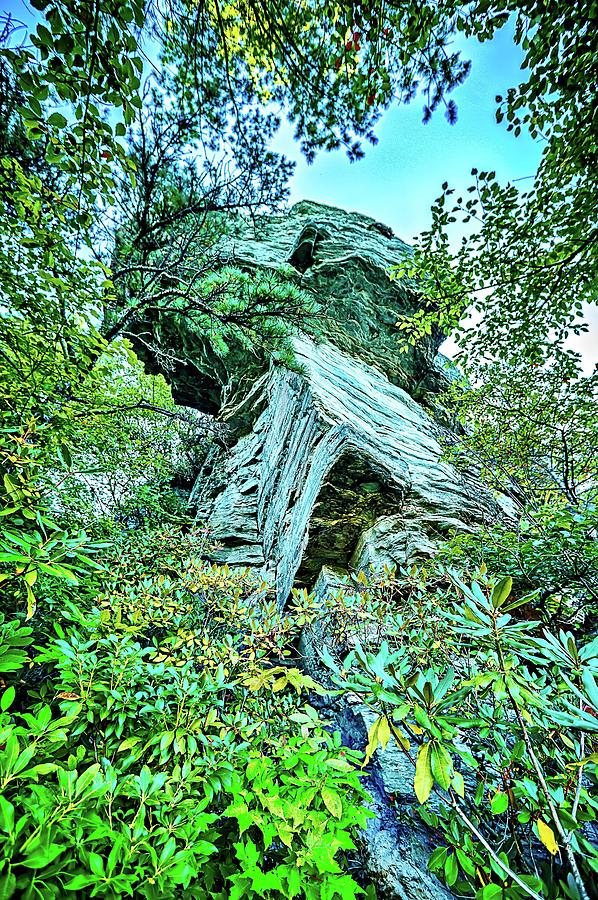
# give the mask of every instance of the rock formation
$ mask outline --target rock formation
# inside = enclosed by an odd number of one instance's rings
[[[407,355],[400,351],[395,323],[399,314],[414,307],[408,289],[389,278],[388,269],[410,250],[385,227],[367,217],[304,201],[293,207],[289,215],[250,222],[239,221],[228,239],[235,264],[245,267],[279,268],[291,263],[303,288],[314,292],[324,311],[319,339],[298,334],[293,342],[298,372],[274,366],[251,384],[245,395],[221,410],[222,419],[244,423],[232,449],[213,448],[191,496],[199,517],[207,522],[215,539],[221,544],[220,559],[229,563],[260,567],[275,586],[280,604],[285,604],[294,583],[313,586],[323,566],[345,571],[373,564],[403,564],[416,555],[431,553],[436,540],[452,529],[469,529],[488,513],[493,503],[476,482],[468,482],[441,458],[440,438],[443,428],[433,417],[435,395],[448,378],[437,352],[440,334]]]
[[[227,254],[233,263],[248,270],[293,267],[298,284],[315,295],[323,311],[318,338],[298,334],[293,341],[296,363],[293,371],[274,365],[260,373],[238,355],[225,374],[219,369],[208,391],[212,411],[232,426],[233,446],[211,448],[190,499],[218,543],[220,561],[260,568],[275,588],[279,604],[284,605],[296,583],[323,592],[339,573],[385,563],[403,565],[415,557],[432,553],[436,542],[453,529],[470,529],[495,509],[495,500],[474,480],[467,480],[441,458],[442,419],[436,397],[451,373],[437,351],[442,335],[436,334],[407,354],[400,351],[396,322],[398,315],[415,308],[416,298],[407,285],[390,279],[387,271],[410,251],[387,227],[367,217],[303,201],[284,216],[234,221],[227,237]],[[427,837],[409,812],[414,772],[406,770],[402,755],[389,749],[372,764],[369,785],[377,815],[364,836],[363,861],[381,897],[415,900],[447,896],[444,888],[426,871]],[[364,748],[368,722],[363,709],[346,706],[327,710],[348,743]],[[305,634],[302,645],[305,666],[317,675],[317,661]],[[206,371],[194,405],[200,406],[211,374]],[[397,801],[390,806],[387,797],[392,793]]]

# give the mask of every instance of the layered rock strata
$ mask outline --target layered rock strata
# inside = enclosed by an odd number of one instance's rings
[[[264,377],[251,402],[258,412],[250,432],[241,436],[231,451],[216,450],[204,473],[198,479],[192,497],[198,513],[222,548],[218,556],[228,563],[261,567],[275,585],[279,601],[284,605],[297,578],[304,584],[313,584],[323,565],[346,570],[371,564],[403,564],[415,555],[431,553],[436,540],[455,528],[465,530],[488,513],[492,501],[476,483],[469,483],[441,458],[440,427],[404,390],[392,384],[384,373],[326,342],[318,344],[304,336],[294,339],[295,356],[302,370],[301,374],[276,367]]]
[[[464,477],[442,458],[441,441],[447,434],[437,413],[437,395],[451,376],[445,360],[438,356],[439,333],[406,354],[399,347],[396,318],[417,308],[417,297],[407,284],[389,279],[389,269],[409,253],[409,248],[393,236],[391,230],[367,217],[311,203],[300,203],[286,216],[232,221],[225,250],[231,263],[246,269],[278,270],[285,267],[305,290],[313,292],[323,311],[318,338],[298,334],[293,341],[296,365],[292,371],[276,365],[256,372],[255,360],[236,355],[228,362],[215,361],[217,376],[204,366],[196,397],[186,392],[189,401],[231,425],[232,445],[213,445],[193,490],[190,500],[218,543],[217,558],[230,564],[258,567],[274,587],[279,603],[284,606],[294,585],[314,586],[320,595],[336,588],[339,574],[369,566],[400,565],[434,552],[435,544],[453,530],[467,530],[500,511],[497,503],[475,478]],[[445,890],[425,868],[430,849],[427,833],[411,814],[413,770],[393,744],[369,766],[369,785],[376,814],[363,835],[362,860],[382,900],[424,900],[449,897]],[[347,743],[362,749],[367,740],[368,711],[345,700],[326,710]],[[324,680],[317,649],[327,639],[315,625],[301,639],[299,652],[307,671]]]
[[[280,603],[284,604],[294,583],[313,585],[323,565],[342,570],[373,564],[403,564],[414,556],[431,553],[436,541],[453,529],[469,529],[490,513],[496,504],[475,480],[466,480],[440,458],[442,428],[433,413],[438,393],[450,378],[450,366],[436,353],[442,335],[431,335],[427,341],[405,354],[398,343],[397,317],[415,309],[417,298],[406,283],[391,280],[388,272],[411,251],[387,227],[367,217],[308,202],[297,204],[287,216],[266,217],[254,223],[239,219],[232,222],[223,251],[235,265],[248,269],[292,271],[302,288],[314,294],[322,310],[319,339],[299,334],[294,340],[296,372],[275,366],[252,379],[243,392],[223,386],[220,418],[232,424],[236,439],[231,449],[213,448],[193,491],[191,500],[221,546],[220,560],[262,568],[275,585]],[[228,381],[243,384],[242,362],[235,357]]]

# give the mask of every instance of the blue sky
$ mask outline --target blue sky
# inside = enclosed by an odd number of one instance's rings
[[[496,96],[522,81],[524,74],[521,69],[523,54],[513,41],[511,27],[505,26],[493,39],[482,44],[475,40],[460,39],[454,43],[472,63],[471,75],[451,95],[458,104],[459,118],[454,126],[449,125],[440,107],[426,126],[422,122],[422,101],[417,99],[407,106],[393,107],[385,113],[377,128],[378,145],[366,147],[366,158],[351,164],[342,152],[320,155],[311,167],[306,164],[293,140],[291,127],[284,122],[275,146],[298,163],[291,184],[291,203],[309,199],[367,214],[391,226],[397,236],[408,242],[430,225],[430,208],[444,181],[462,192],[472,183],[471,168],[495,170],[501,182],[530,178],[536,172],[543,146],[523,132],[518,138],[495,121]],[[590,332],[570,339],[567,345],[582,354],[584,372],[589,375],[598,363],[598,308],[585,309]],[[442,351],[452,356],[457,346],[450,340],[443,345]],[[453,234],[455,247],[461,240],[457,227]]]
[[[302,159],[292,138],[292,128],[285,122],[275,146],[298,163],[292,185],[291,203],[301,199],[311,199],[368,214],[391,226],[398,236],[409,241],[429,224],[429,209],[445,180],[458,189],[465,189],[471,182],[471,167],[495,170],[499,179],[510,180],[533,175],[539,162],[542,146],[525,134],[515,137],[495,121],[495,96],[521,81],[521,52],[513,42],[510,29],[504,28],[491,41],[481,44],[474,40],[456,42],[464,57],[472,60],[472,71],[467,80],[451,94],[460,109],[457,125],[449,126],[440,107],[428,125],[422,125],[423,100],[417,99],[409,105],[392,108],[385,113],[377,128],[379,143],[374,147],[365,145],[366,159],[350,164],[343,152],[321,154],[311,167]]]

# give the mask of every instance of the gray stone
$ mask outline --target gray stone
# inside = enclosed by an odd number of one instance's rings
[[[398,316],[418,309],[418,299],[409,280],[392,280],[389,274],[392,267],[410,256],[411,248],[393,235],[391,229],[367,216],[308,201],[303,201],[294,205],[288,214],[250,219],[241,216],[231,219],[227,237],[222,246],[222,254],[240,267],[295,271],[300,285],[316,297],[323,313],[318,326],[328,340],[351,355],[373,364],[384,371],[390,381],[422,397],[429,391],[434,391],[449,378],[443,369],[442,360],[435,361],[436,353],[443,337],[439,330],[406,354],[400,348],[396,323]]]
[[[401,755],[390,744],[385,754],[377,753],[368,767],[364,784],[371,797],[370,807],[375,814],[375,818],[370,819],[360,841],[361,854],[368,877],[374,882],[379,900],[450,900],[451,894],[427,868],[427,861],[433,848],[425,828],[414,812],[408,798],[397,795],[391,776],[387,758],[393,756],[398,760]],[[361,750],[367,741],[367,722],[363,707],[346,705],[337,710],[328,710],[346,745]],[[413,776],[410,770],[405,776],[412,784]]]
[[[346,569],[381,563],[405,564],[415,557],[432,553],[436,542],[452,528],[471,529],[497,505],[477,482],[469,482],[441,458],[440,427],[405,391],[390,382],[384,373],[328,343],[317,343],[303,335],[293,342],[302,374],[273,367],[254,401],[262,410],[249,433],[241,437],[230,452],[222,451],[208,480],[199,479],[191,498],[222,548],[218,558],[229,563],[262,566],[265,574],[275,583],[279,600],[284,604],[296,579],[313,584],[323,565]],[[362,488],[376,483],[376,491]]]
[[[436,545],[451,530],[473,530],[487,518],[504,514],[500,505],[474,475],[461,475],[442,458],[441,439],[450,436],[441,423],[449,419],[438,400],[438,392],[453,376],[450,365],[436,354],[442,336],[437,333],[405,355],[397,343],[396,318],[418,306],[412,284],[390,280],[387,270],[411,252],[386,226],[360,215],[306,202],[297,204],[287,216],[232,220],[222,253],[229,261],[246,268],[278,269],[286,265],[303,288],[313,291],[325,312],[318,339],[299,333],[294,339],[296,371],[275,366],[256,372],[255,362],[237,354],[225,364],[215,360],[216,374],[211,382],[204,360],[196,398],[190,398],[201,410],[204,396],[234,437],[232,446],[212,446],[190,500],[220,546],[216,557],[226,563],[259,567],[274,587],[281,607],[296,584],[314,587],[321,596],[337,588],[341,573],[370,566],[403,565],[434,553]],[[370,763],[368,784],[376,814],[363,835],[361,856],[380,897],[390,900],[424,900],[449,897],[445,889],[425,868],[431,847],[424,827],[411,810],[414,767],[392,743]],[[348,698],[328,712],[350,746],[365,747],[370,713]],[[321,683],[330,683],[316,651],[329,639],[322,620],[305,629],[297,649],[304,668]],[[193,384],[185,382],[185,394],[188,398]]]

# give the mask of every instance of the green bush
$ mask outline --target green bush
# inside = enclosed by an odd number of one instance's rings
[[[598,506],[590,501],[576,508],[553,500],[536,504],[534,509],[525,511],[515,526],[500,524],[480,529],[476,534],[457,534],[441,549],[442,559],[462,570],[469,565],[477,569],[484,561],[490,571],[509,571],[518,588],[530,595],[530,604],[549,624],[564,623],[579,625],[591,622],[596,613],[598,593],[598,543],[595,539],[598,527]]]
[[[487,900],[520,900],[524,897],[577,899],[590,897],[589,884],[598,872],[598,854],[593,837],[598,808],[596,796],[598,719],[598,639],[578,640],[569,632],[550,633],[536,621],[517,618],[517,610],[528,607],[527,596],[513,597],[511,578],[492,579],[481,573],[468,585],[454,572],[438,567],[432,571],[412,569],[408,576],[362,579],[361,595],[393,596],[395,610],[385,607],[386,641],[357,642],[344,660],[324,647],[321,654],[339,688],[357,695],[377,714],[368,736],[366,760],[392,739],[414,765],[414,791],[423,820],[441,837],[428,865],[459,896]],[[436,611],[427,621],[417,615],[417,609],[432,603]],[[359,581],[348,593],[359,594]]]
[[[153,569],[137,581],[123,579],[118,593],[107,577],[97,603],[82,611],[71,604],[53,624],[54,636],[32,655],[33,670],[44,674],[35,687],[22,667],[30,630],[3,623],[0,643],[11,652],[11,681],[0,699],[0,896],[28,898],[73,896],[170,898],[349,898],[365,893],[347,872],[346,857],[354,848],[351,830],[364,825],[368,816],[355,753],[341,748],[339,736],[330,734],[304,696],[318,686],[282,660],[279,644],[293,631],[288,617],[274,616],[265,590],[250,572],[219,569],[180,553],[189,538],[176,541],[171,556],[153,560]],[[280,640],[271,640],[272,628],[278,628]],[[171,567],[171,578],[155,571]]]
[[[28,620],[36,613],[38,599],[38,582],[46,581],[79,585],[79,575],[101,568],[93,558],[105,545],[92,541],[85,531],[64,529],[53,517],[48,489],[40,473],[49,461],[41,446],[40,429],[33,420],[22,427],[11,424],[11,416],[3,414],[0,423],[0,469],[2,476],[0,487],[0,579],[5,607],[15,612],[25,605]],[[52,461],[58,466],[70,465],[66,450],[59,450]]]

